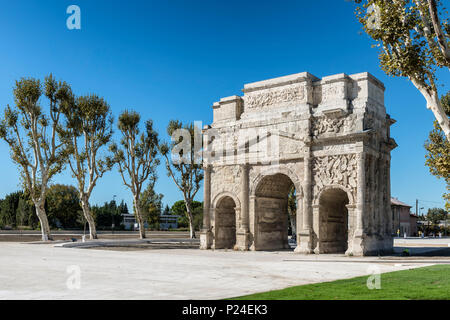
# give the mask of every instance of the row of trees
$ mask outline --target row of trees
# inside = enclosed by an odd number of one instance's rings
[[[0,122],[0,137],[9,145],[12,159],[18,166],[24,189],[33,204],[41,228],[43,240],[51,239],[50,226],[45,206],[48,193],[50,180],[67,166],[77,184],[76,190],[83,215],[89,226],[90,239],[97,239],[96,224],[89,201],[93,191],[99,180],[116,165],[124,183],[130,190],[133,196],[134,212],[140,227],[140,237],[145,238],[144,220],[146,215],[159,209],[162,196],[154,193],[154,186],[157,180],[156,169],[160,162],[157,154],[162,154],[166,161],[167,172],[183,194],[190,230],[191,237],[195,237],[194,221],[192,213],[193,200],[200,187],[200,183],[203,178],[200,165],[187,162],[173,164],[169,158],[170,151],[175,144],[183,139],[161,144],[151,120],[147,120],[141,133],[141,119],[138,112],[127,110],[119,115],[117,127],[122,135],[119,143],[112,142],[113,132],[113,118],[109,104],[102,98],[94,94],[77,97],[66,82],[57,80],[50,74],[41,85],[40,79],[24,78],[16,82],[13,92],[15,103],[13,107],[7,106]],[[170,137],[174,131],[182,128],[183,124],[178,121],[170,121],[167,131]],[[44,100],[49,104],[46,111],[42,106]],[[193,124],[183,128],[193,132]]]
[[[423,232],[426,235],[431,233],[438,234],[439,232],[444,235],[447,235],[450,227],[450,224],[448,224],[448,212],[441,208],[429,208],[426,215],[421,215],[418,217],[420,221],[425,221],[428,223],[421,224],[419,227],[419,231]]]
[[[48,217],[50,228],[73,229],[83,229],[86,223],[80,203],[79,194],[75,187],[70,185],[54,184],[49,187],[47,193],[44,207]],[[0,228],[31,229],[36,229],[39,225],[39,221],[35,213],[35,208],[28,194],[21,191],[16,191],[6,195],[4,199],[0,199]],[[167,206],[162,210],[162,195],[154,192],[152,188],[147,188],[141,195],[141,202],[143,218],[152,228],[158,229],[159,223],[159,218],[161,214],[179,216],[177,225],[181,228],[189,228],[189,221],[187,215],[185,200],[176,201],[171,207]],[[101,205],[91,205],[90,210],[94,219],[97,228],[103,230],[110,229],[114,223],[115,228],[121,229],[123,221],[122,214],[130,213],[127,206],[123,199],[119,204],[114,199]],[[195,230],[201,229],[202,225],[203,203],[198,201],[192,201],[193,224]]]
[[[50,228],[79,229],[84,227],[86,221],[83,216],[77,189],[71,185],[54,184],[48,188],[46,199],[44,206],[49,222]],[[8,227],[22,229],[36,229],[39,225],[39,221],[35,213],[35,208],[28,194],[21,191],[16,191],[5,196],[5,198],[0,200],[0,228]],[[114,199],[109,202],[105,202],[102,206],[96,205],[92,206],[91,209],[95,222],[98,227],[103,229],[111,227],[112,220],[118,227],[122,222],[121,213],[128,213],[128,209],[126,203],[122,200],[121,204],[116,203]]]

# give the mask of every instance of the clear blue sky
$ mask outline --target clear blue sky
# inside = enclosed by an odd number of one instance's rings
[[[340,73],[349,74],[368,71],[384,82],[386,87],[385,100],[387,111],[397,122],[390,132],[400,146],[392,152],[392,195],[413,206],[416,198],[431,201],[419,203],[421,207],[443,206],[441,194],[445,192],[445,183],[430,175],[424,164],[424,142],[432,126],[433,114],[425,108],[425,100],[407,79],[387,77],[379,67],[378,54],[354,17],[352,4],[344,0],[312,1],[287,0],[279,1],[234,0],[84,1],[79,0],[25,1],[5,1],[0,11],[0,108],[13,103],[12,90],[15,80],[25,76],[42,78],[51,72],[58,78],[69,82],[76,94],[96,93],[108,100],[116,117],[124,108],[132,108],[140,112],[144,119],[153,118],[162,139],[167,139],[165,127],[170,119],[211,123],[212,119],[211,105],[221,97],[239,94],[245,83],[306,71],[319,77]],[[92,203],[102,203],[117,195],[117,200],[124,199],[131,205],[131,194],[122,184],[118,174],[115,170],[102,179],[93,193]],[[17,169],[9,158],[7,144],[0,142],[2,181],[0,185],[0,197],[19,188]],[[164,195],[164,203],[170,204],[182,197],[161,166],[156,190]],[[67,30],[66,25],[66,9],[71,3],[81,7],[81,30]],[[449,89],[450,78],[447,70],[439,73],[443,92]],[[69,174],[65,173],[56,177],[55,182],[70,184],[74,182]],[[201,191],[197,200],[202,200]]]

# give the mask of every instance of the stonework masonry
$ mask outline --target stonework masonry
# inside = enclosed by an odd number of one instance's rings
[[[296,207],[296,252],[305,254],[316,253],[344,253],[348,255],[372,255],[391,251],[393,246],[390,198],[390,153],[397,145],[390,135],[390,127],[395,121],[388,116],[384,104],[384,85],[367,72],[352,75],[340,74],[319,78],[305,72],[244,85],[243,96],[233,96],[221,99],[213,105],[213,123],[203,129],[205,154],[204,219],[200,240],[202,249],[275,250],[288,248],[288,195],[291,188],[295,187]]]

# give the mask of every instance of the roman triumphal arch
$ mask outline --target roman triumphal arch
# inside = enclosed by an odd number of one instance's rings
[[[384,103],[384,85],[368,73],[350,75],[340,74],[318,78],[306,72],[244,85],[243,96],[233,96],[221,99],[213,105],[213,124],[204,127],[204,206],[203,229],[200,236],[201,249],[274,250],[288,248],[289,211],[293,198],[295,203],[295,232],[297,244],[296,253],[345,253],[349,255],[370,255],[392,250],[390,199],[390,151],[397,145],[390,135],[390,127],[395,121],[386,114]]]

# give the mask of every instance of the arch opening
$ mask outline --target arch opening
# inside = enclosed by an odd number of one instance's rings
[[[347,207],[349,200],[347,193],[341,189],[334,188],[323,191],[319,200],[319,214],[320,218],[319,231],[319,241],[320,253],[345,253],[348,247],[348,211]]]
[[[216,231],[215,236],[215,249],[233,249],[236,243],[236,203],[230,196],[226,196],[220,199],[215,209],[215,227]]]
[[[268,250],[291,249],[291,244],[295,246],[296,221],[295,212],[296,200],[294,182],[285,174],[278,173],[276,174],[264,176],[257,185],[255,191],[255,249],[260,250]]]

